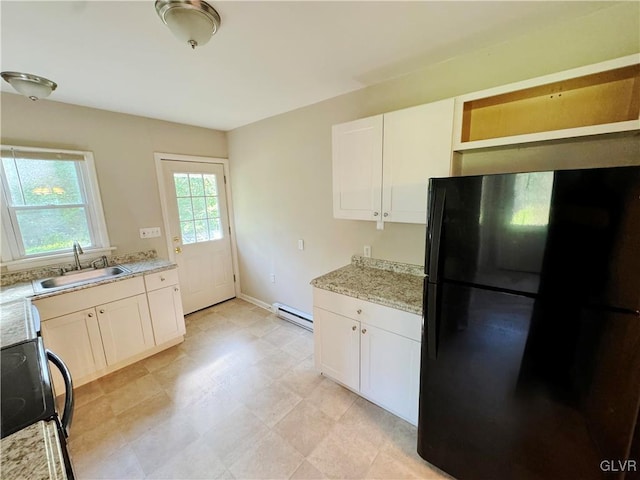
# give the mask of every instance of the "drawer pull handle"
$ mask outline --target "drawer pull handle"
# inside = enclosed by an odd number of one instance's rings
[[[352,326],[352,331],[356,331],[357,327],[358,326],[353,325],[355,326]]]
[[[366,334],[367,331],[366,328],[363,328],[362,330],[362,334]]]
[[[357,312],[357,314],[361,314],[362,313],[362,309],[358,309]]]

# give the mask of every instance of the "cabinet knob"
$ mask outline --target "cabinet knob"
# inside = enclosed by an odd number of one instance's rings
[[[174,287],[174,291],[177,292],[179,291],[179,288],[178,287]]]
[[[389,216],[388,212],[385,212],[383,215],[384,217],[388,217]]]
[[[363,328],[362,330],[362,334],[366,334],[367,331],[366,328]]]
[[[105,310],[104,309],[100,309],[99,312],[99,313],[104,314],[105,312]]]
[[[379,214],[379,212],[373,212],[374,217],[375,216],[378,216]]]
[[[161,275],[160,280],[161,282],[165,281],[165,277],[162,277]]]
[[[93,318],[93,313],[88,313],[88,315],[86,315],[90,318]]]
[[[356,331],[357,327],[355,324],[353,327],[352,325],[352,331]]]
[[[358,309],[357,312],[357,314],[361,314],[362,313],[362,309]]]

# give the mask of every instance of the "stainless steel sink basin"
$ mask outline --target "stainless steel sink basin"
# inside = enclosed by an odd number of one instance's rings
[[[117,265],[109,267],[97,269],[89,269],[77,271],[72,271],[66,272],[60,276],[37,280],[32,281],[36,293],[48,292],[57,289],[66,288],[111,278],[122,276],[131,273],[129,270],[122,266]]]

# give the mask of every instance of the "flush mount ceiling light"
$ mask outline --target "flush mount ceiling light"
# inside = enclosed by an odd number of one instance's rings
[[[8,82],[15,90],[34,101],[39,99],[48,97],[57,87],[56,83],[47,79],[36,75],[17,72],[2,72],[0,74],[4,80]]]
[[[155,7],[157,13],[161,19],[178,39],[189,44],[193,48],[206,44],[209,40],[217,31],[220,25],[220,17],[216,10],[204,1],[194,0],[156,0]]]

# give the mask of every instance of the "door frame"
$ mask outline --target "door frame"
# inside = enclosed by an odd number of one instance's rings
[[[233,274],[235,279],[234,286],[235,297],[237,298],[241,295],[240,286],[240,278],[238,266],[237,246],[235,238],[235,220],[234,216],[231,189],[231,184],[228,159],[215,157],[207,157],[158,152],[154,152],[154,156],[163,221],[164,233],[169,259],[172,263],[176,262],[170,232],[170,225],[162,165],[162,160],[173,161],[181,161],[194,163],[213,164],[221,164],[223,167],[224,175],[226,179],[225,188],[230,231],[230,238]]]

